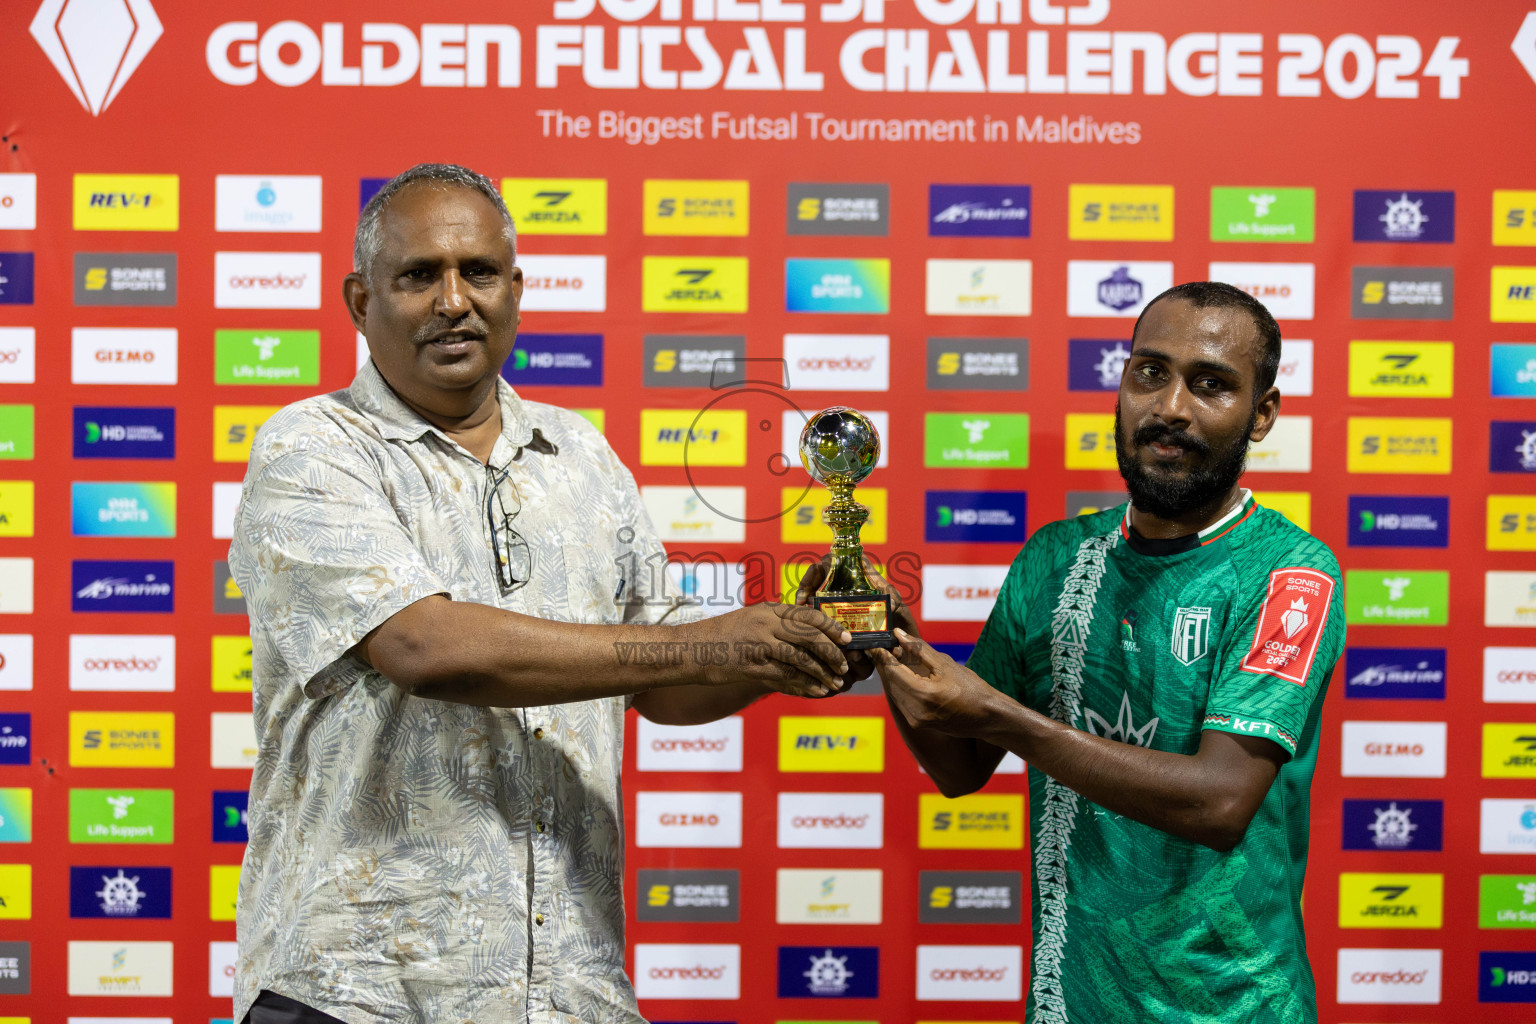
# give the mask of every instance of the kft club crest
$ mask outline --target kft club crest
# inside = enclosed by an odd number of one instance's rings
[[[1210,607],[1178,607],[1173,624],[1171,649],[1173,656],[1184,665],[1191,665],[1208,654],[1209,630],[1211,611]],[[1294,635],[1287,622],[1287,636]],[[1305,616],[1301,625],[1305,625]]]

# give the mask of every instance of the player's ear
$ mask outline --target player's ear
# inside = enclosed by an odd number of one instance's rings
[[[1262,441],[1271,430],[1277,418],[1281,402],[1281,395],[1278,388],[1271,386],[1255,407],[1254,422],[1249,434],[1250,441],[1254,443]]]

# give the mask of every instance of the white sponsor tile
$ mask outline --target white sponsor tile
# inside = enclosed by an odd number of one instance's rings
[[[322,204],[322,179],[318,176],[292,175],[217,175],[216,180],[216,230],[220,232],[293,232],[315,233],[321,230]]]
[[[1344,721],[1342,731],[1342,775],[1346,777],[1369,777],[1444,778],[1446,773],[1447,745],[1446,722],[1382,721]]]
[[[917,1000],[922,1001],[969,1001],[1016,1002],[1022,999],[1022,946],[979,946],[919,945],[917,949]]]
[[[1438,949],[1360,949],[1340,948],[1338,952],[1337,1003],[1405,1004],[1438,1004],[1441,1000],[1442,951]]]
[[[883,793],[827,793],[781,792],[778,796],[777,834],[779,848],[824,849],[880,849],[883,845]]]
[[[634,947],[634,988],[638,998],[735,1000],[740,998],[740,946],[733,944],[657,944],[637,943]]]
[[[524,273],[524,290],[521,308],[524,312],[603,312],[606,308],[606,256],[538,255],[520,255],[518,262]]]
[[[889,387],[890,359],[890,339],[885,335],[786,334],[784,338],[784,358],[787,365],[788,389],[798,391],[886,391]]]
[[[148,692],[173,692],[176,680],[176,648],[175,635],[124,634],[118,635],[72,634],[69,638],[69,689],[76,691]]]
[[[321,257],[319,252],[215,252],[215,309],[319,309],[321,304]]]
[[[739,772],[743,770],[743,750],[744,724],[741,716],[732,716],[702,725],[674,726],[655,723],[643,718],[638,718],[636,746],[636,770],[648,772]]]
[[[990,614],[1009,569],[1009,565],[959,565],[925,564],[922,569],[923,589],[920,613],[925,621],[971,621],[984,622]]]
[[[72,383],[79,384],[131,385],[136,384],[169,385],[177,383],[178,338],[176,329],[104,328],[77,328],[72,329]]]
[[[742,793],[735,792],[694,791],[670,791],[666,792],[641,792],[636,794],[635,835],[636,847],[740,848],[742,831]]]

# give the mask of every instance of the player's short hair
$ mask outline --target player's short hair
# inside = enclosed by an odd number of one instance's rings
[[[1149,310],[1159,302],[1169,299],[1182,299],[1197,308],[1241,308],[1249,313],[1258,332],[1261,349],[1257,361],[1257,377],[1255,383],[1255,404],[1274,384],[1281,358],[1281,335],[1277,322],[1264,304],[1247,292],[1223,282],[1199,281],[1177,285],[1164,291],[1149,302],[1138,318],[1132,335],[1131,346],[1134,351],[1135,339],[1141,323]]]
[[[360,215],[354,239],[354,271],[366,280],[371,278],[372,266],[382,246],[380,223],[383,212],[395,195],[408,186],[422,184],[439,189],[462,188],[478,192],[493,204],[505,222],[505,234],[515,266],[516,260],[516,234],[514,224],[503,198],[491,180],[484,175],[459,165],[424,163],[410,168],[386,182],[368,202]]]

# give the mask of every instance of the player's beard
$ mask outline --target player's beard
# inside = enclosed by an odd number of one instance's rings
[[[1185,432],[1151,424],[1139,428],[1130,439],[1129,450],[1121,430],[1120,408],[1117,402],[1114,427],[1118,467],[1134,506],[1138,511],[1165,519],[1177,518],[1218,500],[1230,491],[1245,472],[1249,435],[1258,418],[1256,408],[1248,425],[1227,448],[1216,450],[1208,443]],[[1133,456],[1137,450],[1153,442],[1180,447],[1195,456],[1187,473],[1168,472],[1158,467],[1149,468]]]

